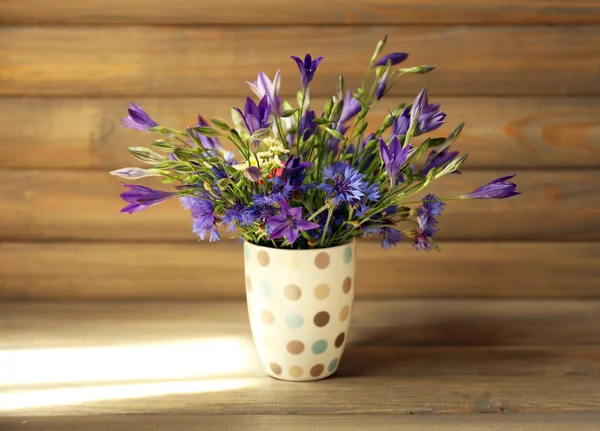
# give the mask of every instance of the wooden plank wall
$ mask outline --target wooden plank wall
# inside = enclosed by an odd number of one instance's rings
[[[436,64],[440,69],[428,75],[407,77],[394,91],[390,101],[375,110],[373,124],[397,101],[410,99],[426,84],[433,100],[441,102],[449,117],[445,131],[464,120],[468,123],[456,149],[472,153],[464,173],[435,186],[436,191],[447,196],[469,191],[504,173],[518,173],[517,181],[524,195],[507,201],[474,201],[449,204],[441,222],[441,254],[415,254],[407,244],[385,253],[372,241],[360,244],[359,295],[366,297],[435,298],[600,298],[600,0],[454,0],[354,0],[285,2],[234,0],[188,2],[183,0],[127,0],[89,1],[0,0],[0,249],[0,299],[193,299],[242,297],[240,249],[232,240],[215,245],[196,244],[186,215],[175,201],[134,216],[119,215],[119,181],[106,171],[133,164],[125,150],[127,146],[149,144],[151,135],[118,128],[127,102],[139,100],[160,124],[176,126],[193,123],[197,113],[223,117],[249,93],[244,81],[255,79],[257,72],[283,70],[283,94],[293,94],[299,82],[296,68],[287,55],[325,55],[311,90],[318,105],[334,90],[337,74],[343,71],[348,88],[357,84],[375,43],[384,33],[389,35],[388,49],[412,53],[406,64]]]

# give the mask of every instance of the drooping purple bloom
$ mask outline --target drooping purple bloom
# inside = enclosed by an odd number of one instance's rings
[[[264,129],[270,127],[269,118],[271,110],[271,106],[268,101],[267,94],[260,101],[258,105],[248,96],[244,108],[244,114],[239,108],[235,108],[242,117],[250,134],[251,134],[260,129]]]
[[[281,97],[279,96],[280,82],[280,70],[278,70],[275,75],[272,82],[264,72],[259,72],[258,76],[256,81],[247,83],[258,98],[262,99],[266,95],[272,107],[272,111],[278,114],[281,114]]]
[[[362,108],[360,101],[353,97],[351,92],[347,89],[344,98],[344,103],[338,124],[341,126],[360,112]]]
[[[313,123],[317,116],[313,110],[307,110],[301,119],[299,126],[300,135],[302,140],[308,140],[317,130],[319,124]]]
[[[396,179],[402,167],[406,161],[410,150],[410,145],[406,145],[403,149],[398,138],[394,137],[390,143],[389,147],[382,138],[379,139],[380,147],[380,153],[382,161],[383,161],[391,183],[393,187],[396,183]]]
[[[297,63],[301,76],[301,80],[303,89],[305,90],[310,82],[311,82],[318,66],[324,57],[319,57],[313,60],[310,54],[306,54],[304,61],[298,57],[294,56],[289,56]]]
[[[496,179],[485,185],[466,195],[461,196],[461,198],[486,199],[494,198],[497,199],[502,199],[518,195],[523,193],[515,191],[516,187],[517,187],[515,183],[507,181],[512,178],[517,174],[514,175],[507,176]]]
[[[373,67],[385,66],[387,64],[388,60],[391,61],[391,65],[396,65],[402,62],[407,59],[409,54],[407,53],[396,52],[385,55],[374,63]]]
[[[391,248],[396,246],[397,242],[400,242],[402,238],[401,232],[397,229],[390,227],[373,226],[364,228],[364,235],[367,236],[372,234],[381,236],[381,245],[384,250],[387,250]]]
[[[159,125],[141,108],[140,101],[137,106],[130,102],[130,106],[127,110],[128,114],[128,117],[122,119],[122,127],[130,128],[135,130],[146,131],[150,128],[154,127]]]
[[[199,133],[195,132],[195,134],[201,142],[205,149],[217,151],[222,152],[223,148],[219,142],[217,138],[205,136]],[[198,115],[198,122],[197,126],[202,127],[209,127],[209,125],[204,119],[201,115]]]
[[[378,82],[377,81],[376,92],[376,100],[380,100],[385,94],[389,77],[389,69],[385,71],[385,73],[380,78]]]
[[[188,203],[192,217],[192,232],[198,235],[199,239],[204,240],[208,234],[209,236],[209,241],[214,242],[220,240],[220,235],[217,228],[217,223],[220,221],[218,217],[214,212],[214,204],[209,200],[192,197]]]
[[[356,169],[344,163],[339,162],[328,166],[324,169],[323,174],[324,179],[330,181],[319,185],[318,188],[327,192],[329,197],[333,198],[335,204],[345,202],[351,205],[358,205],[363,197],[365,184],[363,180],[364,176]]]
[[[280,203],[280,214],[270,217],[268,223],[272,229],[269,238],[274,239],[285,237],[292,245],[298,237],[301,230],[304,231],[311,230],[319,227],[318,224],[302,219],[302,207],[290,208],[287,200],[283,199]]]
[[[431,238],[433,235],[435,233],[428,229],[424,229],[420,228],[412,232],[413,246],[413,250],[417,251],[421,250],[427,252],[439,249],[432,241]]]
[[[425,165],[419,172],[420,175],[426,176],[432,169],[437,168],[444,166],[453,160],[459,153],[456,151],[450,152],[448,147],[438,153],[436,149],[432,150],[427,159]],[[460,173],[459,171],[455,171],[455,173]]]
[[[423,199],[423,205],[419,208],[418,213],[419,226],[432,232],[438,231],[436,227],[437,223],[436,216],[440,216],[446,204],[440,200],[436,195],[432,194],[427,194]]]
[[[121,193],[120,197],[129,204],[120,210],[121,213],[128,213],[130,214],[141,211],[160,203],[179,194],[176,192],[167,192],[165,191],[152,189],[144,186],[126,184],[122,183],[122,186],[130,188],[130,190]]]

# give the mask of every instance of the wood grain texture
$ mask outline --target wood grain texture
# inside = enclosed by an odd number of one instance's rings
[[[220,243],[215,245],[175,244],[1,243],[0,248],[0,298],[18,300],[132,300],[136,299],[165,300],[239,299],[244,297],[242,252],[240,247],[231,243]],[[577,244],[563,243],[443,243],[443,252],[429,255],[415,253],[406,244],[391,251],[382,251],[378,243],[366,241],[359,243],[357,279],[357,293],[360,297],[419,298],[599,298],[597,263],[600,255],[600,245],[592,243]]]
[[[568,413],[475,415],[471,414],[405,415],[384,414],[372,415],[280,415],[200,415],[196,413],[181,416],[159,415],[105,415],[81,417],[33,417],[0,418],[0,428],[6,431],[21,430],[26,429],[32,431],[103,431],[109,429],[113,431],[258,431],[297,431],[309,429],[316,431],[396,431],[406,429],[413,431],[502,431],[508,429],[512,431],[597,431],[600,420],[600,413]]]
[[[448,123],[435,136],[447,135],[461,120],[467,123],[456,146],[459,151],[472,154],[463,170],[474,168],[509,168],[600,167],[600,98],[452,98],[442,97],[432,99],[441,104],[448,114]],[[3,98],[0,102],[0,168],[21,169],[94,169],[111,170],[123,166],[138,165],[125,149],[130,146],[147,146],[157,137],[153,135],[120,128],[120,122],[131,99],[17,98]],[[229,119],[231,107],[244,103],[241,98],[142,98],[142,105],[160,124],[181,129],[185,126],[196,124],[196,114],[200,113],[206,117]],[[370,130],[376,129],[390,108],[400,102],[402,98],[390,98],[387,102],[376,105],[369,118]],[[326,99],[316,97],[312,104],[315,109],[322,109]]]
[[[3,209],[0,213],[0,239],[17,241],[26,240],[74,240],[194,241],[195,236],[191,232],[189,214],[182,209],[178,200],[172,200],[135,215],[118,214],[124,204],[118,196],[124,190],[119,179],[104,172],[48,171],[5,171],[0,171],[0,193]],[[600,226],[597,222],[600,212],[600,170],[587,171],[521,171],[515,179],[523,195],[507,200],[462,200],[449,202],[440,220],[439,240],[591,240],[600,239]],[[427,190],[441,197],[455,197],[468,193],[498,177],[516,172],[503,170],[466,172],[461,175],[454,175],[432,184]],[[139,183],[157,188],[170,189],[154,179],[146,179]]]
[[[600,26],[508,27],[504,26],[470,27],[314,27],[157,27],[5,27],[0,28],[0,56],[4,59],[0,68],[0,95],[71,96],[236,96],[247,92],[244,82],[253,79],[260,70],[272,74],[280,67],[283,72],[282,93],[295,94],[299,85],[297,66],[287,56],[308,53],[326,56],[311,85],[312,95],[328,95],[334,92],[338,74],[344,74],[348,89],[357,86],[377,41],[387,32],[391,41],[387,50],[401,50],[412,54],[407,65],[434,64],[441,70],[422,76],[408,76],[392,92],[396,94],[414,95],[426,84],[432,95],[555,95],[600,95]]]
[[[205,1],[193,3],[177,0],[167,3],[157,0],[142,1],[136,0],[101,2],[97,0],[75,3],[64,1],[47,2],[43,0],[28,0],[10,1],[3,3],[3,12],[0,16],[0,23],[34,24],[47,23],[57,24],[78,23],[103,24],[227,24],[314,24],[338,25],[357,24],[361,25],[433,24],[551,24],[600,23],[600,7],[597,2],[588,0],[537,0],[515,1],[488,0],[484,2],[476,0],[462,0],[449,3],[438,0],[340,0],[324,2],[316,0],[306,0],[302,2],[272,2],[268,0],[256,0],[249,2],[242,0]]]
[[[244,303],[164,303],[96,304],[0,303],[1,317],[0,360],[13,365],[16,354],[26,362],[34,357],[41,362],[48,354],[47,367],[42,372],[6,374],[0,398],[1,415],[20,416],[124,414],[277,415],[385,415],[439,413],[596,412],[600,406],[598,374],[600,303],[596,301],[357,301],[347,349],[336,376],[325,381],[302,385],[277,381],[264,376],[254,352]],[[237,352],[235,359],[230,358],[213,374],[209,359],[220,352],[211,348],[214,342]],[[92,358],[100,358],[106,367],[102,373],[95,372]],[[102,395],[84,402],[93,388],[104,388]],[[82,397],[66,401],[64,395],[81,391]],[[141,385],[150,391],[143,393],[130,392]],[[137,361],[144,354],[144,369]],[[30,407],[17,408],[20,400]],[[145,375],[143,369],[154,370],[151,375]],[[187,348],[187,361],[180,357]],[[213,390],[202,387],[213,383]],[[122,371],[130,370],[125,380]],[[198,390],[188,389],[196,383]]]
[[[449,352],[451,348],[468,348],[474,358],[447,362],[448,368],[444,370],[441,364],[435,365],[436,373],[458,376],[468,374],[497,375],[598,375],[600,371],[597,358],[600,339],[600,300],[582,300],[515,300],[442,300],[438,299],[380,300],[358,299],[354,306],[348,342],[360,357],[379,348],[398,349],[408,355],[406,363],[415,366],[422,360],[431,365],[435,360],[434,350]],[[2,302],[0,306],[2,321],[0,345],[4,349],[86,348],[112,346],[143,345],[157,345],[223,337],[240,344],[242,349],[252,348],[246,301],[166,302],[58,302]],[[521,366],[514,365],[503,372],[500,364],[493,364],[494,355],[488,355],[489,363],[482,358],[495,349],[506,362],[516,362],[519,356],[544,357],[549,362],[525,360]],[[398,366],[392,374],[411,375],[410,371],[403,368],[404,361],[397,356],[398,364],[383,364],[387,361],[394,362],[390,355],[380,359],[382,368]],[[352,367],[347,371],[382,376],[376,365],[363,364],[367,371]],[[255,357],[247,353],[250,375],[261,369]],[[510,346],[526,349],[533,353],[514,353]],[[455,352],[457,358],[469,353]],[[408,352],[408,348],[421,349],[432,348]],[[468,363],[476,366],[469,371]],[[582,354],[584,348],[594,348]],[[378,356],[388,354],[379,350]],[[559,350],[565,348],[564,356]]]

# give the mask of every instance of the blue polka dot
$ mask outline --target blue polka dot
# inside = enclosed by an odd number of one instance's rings
[[[251,256],[251,254],[249,246],[246,244],[244,244],[244,256],[246,261],[249,261]]]
[[[272,286],[266,281],[262,281],[259,287],[261,292],[263,296],[268,297],[272,297],[274,292]]]
[[[286,325],[291,328],[295,329],[300,328],[303,324],[303,317],[299,314],[293,313],[286,316]]]
[[[335,360],[332,360],[328,367],[328,371],[330,372],[334,372],[336,368],[338,363],[338,359],[333,359]]]
[[[347,247],[344,252],[343,258],[345,263],[350,263],[352,258],[352,251],[351,247]]]
[[[326,351],[328,345],[326,341],[324,340],[319,340],[315,342],[314,342],[312,346],[312,350],[314,354],[321,354]]]

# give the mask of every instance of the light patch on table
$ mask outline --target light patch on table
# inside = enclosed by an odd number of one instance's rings
[[[62,405],[96,400],[133,398],[137,397],[234,389],[246,386],[246,380],[230,378],[246,374],[256,367],[254,348],[245,338],[214,338],[172,343],[159,343],[151,345],[91,347],[73,348],[0,350],[0,410],[50,405]]]

